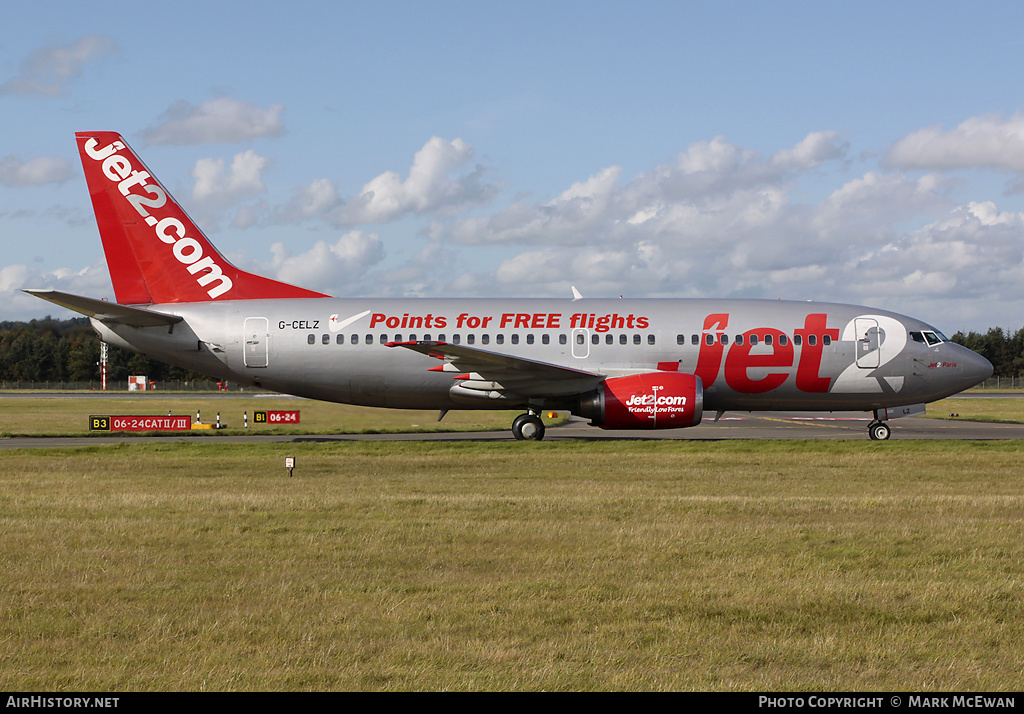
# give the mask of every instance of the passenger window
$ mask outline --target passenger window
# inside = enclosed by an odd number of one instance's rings
[[[336,344],[341,345],[345,344],[344,343],[344,338],[343,334],[337,334],[336,337]]]
[[[440,333],[437,338],[439,342],[444,342],[446,341],[446,337],[444,333]]]
[[[749,344],[752,346],[756,346],[758,343],[758,336],[756,335],[750,335],[749,340]]]
[[[460,334],[454,334],[453,337],[453,344],[458,345],[461,343],[461,338]]]
[[[736,335],[735,340],[735,344],[738,345],[743,345],[744,343],[744,336],[742,335]]]
[[[475,342],[475,335],[471,333],[467,335],[467,344],[474,344]]]
[[[400,334],[395,334],[393,337],[393,341],[398,342],[402,342],[402,338]]]
[[[309,334],[307,338],[307,342],[311,345],[315,344],[316,339],[314,334]]]
[[[773,336],[770,334],[768,334],[764,336],[764,345],[769,346],[773,345]]]
[[[693,334],[691,338],[691,344],[695,346],[699,345],[700,336],[696,334]]]
[[[566,345],[567,343],[567,337],[564,333],[559,335],[559,344],[562,345]]]
[[[816,344],[816,336],[812,334],[807,336],[807,342],[809,346],[815,346]]]
[[[780,346],[786,346],[788,343],[788,338],[785,334],[781,334],[779,337],[779,342]]]
[[[656,338],[654,334],[649,334],[647,337],[647,341],[648,345],[655,345],[656,343]]]
[[[714,335],[709,333],[704,336],[704,340],[706,345],[710,346],[714,344]]]
[[[591,337],[591,343],[595,345],[599,344],[600,340],[600,336],[596,333],[594,333]]]
[[[622,345],[626,345],[628,341],[627,335],[623,334],[621,334],[619,338],[619,343]]]
[[[684,345],[685,343],[685,336],[681,334],[677,334],[677,345]]]
[[[489,335],[484,333],[481,337],[481,343],[485,345],[489,344]]]
[[[638,334],[634,334],[633,339],[633,344],[636,345],[640,345],[641,343],[641,336]]]
[[[520,344],[519,343],[519,335],[514,333],[511,337],[511,344],[516,345]]]
[[[728,335],[723,333],[720,337],[720,344],[725,345],[729,344],[729,337]]]
[[[530,333],[526,335],[526,340],[527,344],[534,344],[534,340],[535,338],[534,334]]]
[[[359,338],[357,334],[352,334],[350,338],[350,344],[355,345],[359,344]]]
[[[387,336],[386,334],[381,334],[379,344],[384,344],[388,341]]]
[[[367,334],[365,340],[365,344],[369,345],[374,343],[373,342],[373,338],[372,334]]]
[[[797,346],[801,346],[802,342],[802,336],[800,335],[794,335],[793,340],[794,345]]]
[[[607,333],[605,340],[605,341],[607,345],[611,345],[614,343],[614,339],[612,335],[608,334]]]
[[[430,341],[431,339],[431,337],[429,333],[423,335],[423,340],[426,341]]]
[[[828,335],[824,335],[822,341],[824,346],[827,346],[831,344],[831,337]]]
[[[496,336],[496,344],[501,345],[505,344],[504,343],[504,336],[503,334],[499,334],[497,335]]]
[[[576,334],[576,344],[581,345],[585,344],[585,338],[583,333],[581,332],[580,332]]]
[[[542,344],[546,345],[550,343],[550,337],[548,334],[544,334],[543,336],[542,334]]]

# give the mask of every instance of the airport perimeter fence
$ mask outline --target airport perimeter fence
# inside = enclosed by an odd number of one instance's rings
[[[1014,389],[1024,387],[1024,377],[1015,376],[1009,377],[992,377],[988,379],[980,387],[986,389]]]
[[[267,392],[265,390],[232,382],[223,382],[194,380],[192,381],[177,381],[151,382],[147,384],[147,389],[130,390],[127,382],[116,382],[108,381],[106,392],[123,392],[128,394],[145,391],[150,392],[247,392]],[[11,391],[101,391],[101,383],[97,381],[57,381],[35,382],[0,380],[0,390]]]

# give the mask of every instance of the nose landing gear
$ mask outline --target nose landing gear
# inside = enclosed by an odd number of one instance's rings
[[[888,440],[891,435],[891,429],[885,421],[874,421],[869,424],[868,429],[869,437],[873,440]]]

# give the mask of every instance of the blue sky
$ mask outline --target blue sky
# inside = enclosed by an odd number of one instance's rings
[[[27,319],[55,313],[53,306],[18,292],[22,287],[48,287],[99,297],[112,295],[73,137],[77,130],[119,130],[230,259],[240,266],[338,296],[569,296],[572,284],[591,297],[753,297],[842,301],[891,309],[925,319],[946,332],[1024,325],[1024,34],[1024,4],[1009,2],[297,2],[42,2],[23,5],[0,31],[0,319]]]

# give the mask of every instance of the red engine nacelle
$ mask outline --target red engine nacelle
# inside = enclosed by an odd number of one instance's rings
[[[700,423],[703,415],[703,387],[700,378],[692,374],[675,372],[653,372],[608,379],[601,383],[596,391],[582,397],[580,401],[580,415],[591,419],[593,425],[608,429],[653,429],[690,427]]]

